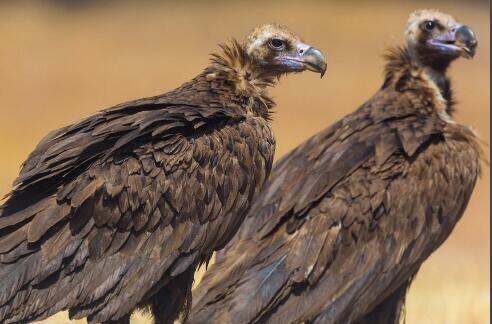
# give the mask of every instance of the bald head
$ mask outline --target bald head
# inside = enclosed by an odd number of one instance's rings
[[[253,30],[243,43],[243,47],[251,61],[263,68],[279,74],[291,72],[299,72],[308,70],[319,73],[323,75],[326,69],[326,61],[323,55],[319,50],[312,46],[304,43],[299,36],[289,30],[284,26],[276,24],[268,24],[257,27]]]
[[[261,46],[259,45],[266,44],[270,40],[275,38],[285,40],[293,43],[298,42],[302,42],[299,36],[289,30],[284,26],[277,24],[266,24],[255,28],[246,38],[244,44],[246,52],[251,55],[254,51],[258,50]]]
[[[407,24],[407,28],[405,34],[409,50],[417,61],[424,64],[446,64],[459,57],[471,58],[474,56],[477,44],[477,39],[471,28],[458,22],[452,16],[436,10],[418,10],[410,14]]]
[[[439,11],[434,9],[423,9],[414,11],[410,14],[407,23],[406,37],[412,37],[418,31],[421,23],[425,21],[436,21],[440,22],[443,26],[447,26],[452,28],[456,23],[455,18],[448,14]]]

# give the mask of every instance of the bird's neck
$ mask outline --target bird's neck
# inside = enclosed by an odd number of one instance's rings
[[[277,78],[269,74],[263,69],[252,62],[242,47],[237,41],[233,40],[229,44],[221,45],[222,53],[218,54],[212,54],[212,64],[209,68],[208,78],[212,80],[215,79],[221,79],[227,81],[236,95],[244,99],[246,105],[260,105],[255,109],[266,110],[263,112],[259,114],[267,114],[275,105],[274,101],[268,93],[268,87],[275,85]]]
[[[453,57],[444,57],[433,52],[425,48],[414,45],[407,47],[407,52],[410,58],[413,65],[421,67],[430,70],[437,75],[438,74],[445,76],[448,68],[453,60]]]
[[[385,83],[393,83],[397,89],[420,89],[430,96],[437,111],[444,118],[451,118],[453,111],[453,102],[450,82],[446,73],[450,62],[444,62],[420,60],[412,51],[405,48],[399,48],[394,50],[387,56],[386,75],[386,79]]]

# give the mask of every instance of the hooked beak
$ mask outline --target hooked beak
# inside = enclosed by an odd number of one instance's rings
[[[325,58],[321,51],[320,51],[314,47],[310,47],[302,54],[302,60],[306,69],[315,72],[320,73],[321,77],[322,78],[326,71],[327,67],[326,59]]]
[[[326,60],[321,51],[314,47],[301,43],[297,45],[295,54],[286,55],[276,58],[280,61],[292,71],[300,71],[307,70],[320,73],[322,78],[325,73],[327,68]]]
[[[448,53],[454,55],[458,55],[468,59],[470,59],[474,57],[478,43],[478,41],[474,33],[471,28],[465,25],[460,25],[455,29],[451,32],[442,36],[434,38],[429,40],[429,44],[445,53]]]
[[[474,57],[478,43],[478,41],[472,29],[467,26],[463,25],[456,30],[455,39],[455,45],[461,48],[461,56],[470,59]]]

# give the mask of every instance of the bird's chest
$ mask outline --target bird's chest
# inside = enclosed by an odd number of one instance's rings
[[[227,136],[223,137],[225,150],[223,157],[209,170],[218,177],[223,170],[224,177],[217,182],[216,190],[222,210],[220,222],[214,229],[216,233],[216,240],[212,246],[219,250],[232,238],[241,224],[250,207],[253,200],[260,191],[269,175],[272,167],[275,147],[275,140],[270,126],[261,120],[252,119],[240,128],[235,130],[226,130]]]
[[[431,144],[414,158],[408,161],[404,169],[404,178],[414,183],[418,186],[413,189],[417,192],[424,192],[429,193],[429,203],[434,199],[441,199],[451,205],[456,202],[457,195],[473,188],[479,172],[479,159],[476,151],[468,142],[459,140],[448,139]]]
[[[252,118],[239,125],[227,125],[220,129],[193,139],[188,143],[188,147],[180,159],[189,165],[182,168],[189,180],[180,194],[185,197],[183,207],[191,217],[197,217],[201,224],[207,223],[207,235],[203,255],[210,256],[212,251],[226,244],[237,230],[249,208],[252,200],[262,187],[268,176],[272,167],[275,143],[272,131],[268,123],[258,118]],[[173,181],[178,183],[179,179]]]
[[[479,162],[477,152],[468,142],[459,140],[446,139],[435,143],[431,144],[416,155],[413,159],[409,159],[401,166],[400,175],[388,183],[388,205],[389,217],[383,220],[387,227],[407,238],[413,237],[417,241],[427,242],[429,248],[434,249],[450,234],[456,224],[463,214],[476,182],[479,172]]]

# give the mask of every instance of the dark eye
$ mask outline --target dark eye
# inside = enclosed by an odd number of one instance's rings
[[[432,21],[426,21],[424,24],[424,28],[428,31],[432,31],[436,26],[436,23]]]
[[[277,50],[281,50],[285,48],[285,42],[283,40],[276,38],[274,38],[270,40],[270,45],[273,49]]]

